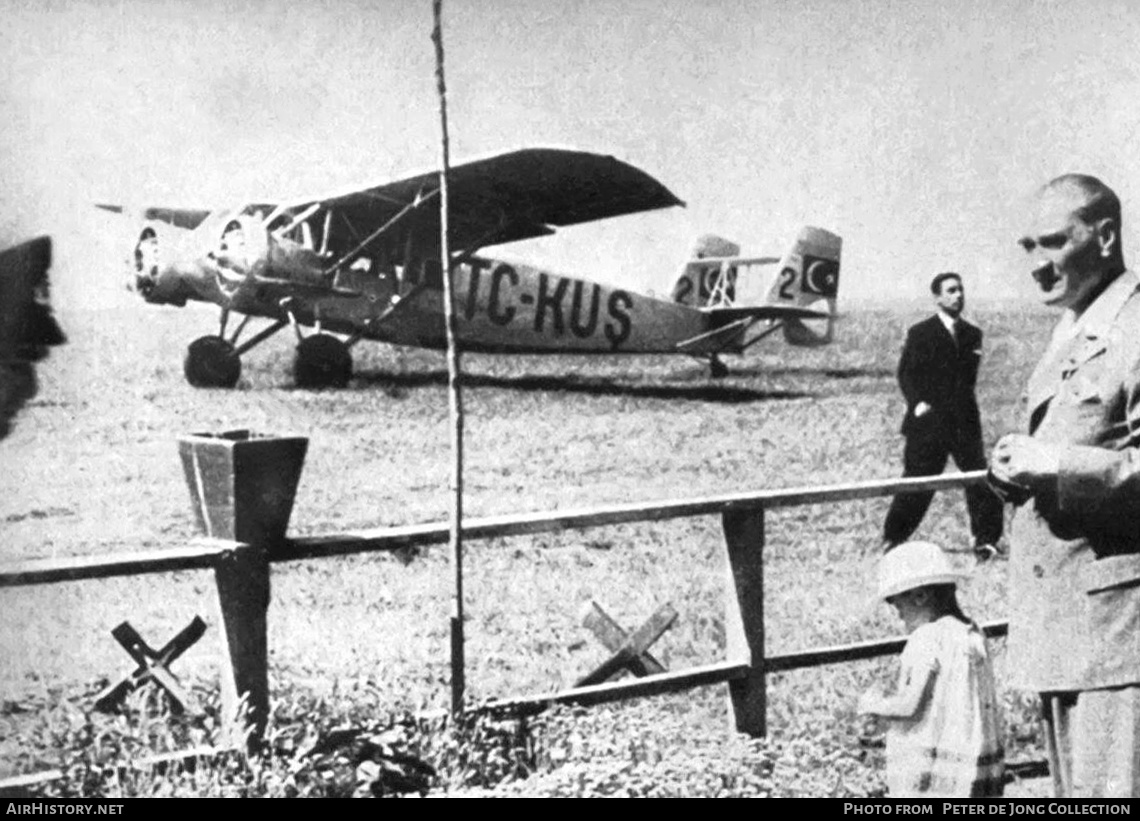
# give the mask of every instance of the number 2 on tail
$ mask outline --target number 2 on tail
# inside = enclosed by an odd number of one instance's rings
[[[777,293],[780,299],[791,300],[795,300],[795,295],[791,290],[794,285],[797,273],[795,269],[788,267],[784,267],[780,273]]]

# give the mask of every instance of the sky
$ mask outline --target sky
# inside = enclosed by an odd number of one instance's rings
[[[442,0],[452,163],[533,145],[574,148],[612,155],[654,175],[687,206],[600,222],[501,249],[503,255],[638,289],[667,292],[697,235],[711,232],[736,240],[747,253],[779,253],[803,223],[829,228],[845,238],[839,302],[857,305],[926,297],[935,272],[960,270],[972,298],[1034,298],[1016,242],[1033,189],[1058,174],[1075,170],[1100,176],[1125,202],[1125,250],[1140,248],[1140,5],[1127,0],[942,0],[561,0]],[[372,184],[437,167],[440,154],[430,0],[170,0],[0,1],[0,158],[0,229],[7,238],[48,230],[57,239],[56,299],[94,303],[121,297],[122,265],[138,226],[94,210],[90,203],[221,207]]]

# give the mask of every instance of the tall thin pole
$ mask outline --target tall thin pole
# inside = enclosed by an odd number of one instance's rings
[[[449,194],[448,185],[449,163],[449,137],[447,116],[442,29],[442,0],[433,0],[434,24],[432,38],[435,46],[436,74],[441,130],[440,203],[440,254],[443,273],[447,352],[449,408],[451,427],[451,449],[453,457],[450,487],[452,502],[449,531],[449,549],[453,579],[453,589],[450,622],[451,668],[451,706],[453,716],[462,713],[464,706],[465,678],[464,637],[462,522],[463,413],[460,377],[460,355],[457,338],[457,318],[453,297],[453,268],[449,248]]]

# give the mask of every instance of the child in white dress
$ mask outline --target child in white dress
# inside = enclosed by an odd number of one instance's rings
[[[879,565],[879,596],[895,607],[910,636],[902,653],[900,678],[892,696],[870,691],[859,700],[859,712],[887,718],[887,780],[890,797],[982,797],[1002,795],[1004,767],[1000,717],[997,706],[992,669],[981,630],[963,615],[956,600],[956,583],[963,575],[955,571],[939,546],[924,542],[908,542],[885,554]]]

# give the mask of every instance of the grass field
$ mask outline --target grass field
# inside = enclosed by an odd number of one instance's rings
[[[178,434],[238,428],[311,437],[290,531],[302,534],[447,519],[450,460],[444,361],[439,353],[364,344],[357,347],[357,377],[345,391],[312,393],[291,388],[291,340],[282,335],[248,355],[238,390],[201,392],[185,385],[180,369],[184,344],[214,327],[211,312],[142,308],[60,313],[71,341],[40,367],[40,388],[0,447],[0,561],[180,546],[194,531],[177,452]],[[905,327],[927,313],[922,306],[905,310],[857,310],[842,320],[836,345],[810,351],[768,342],[730,365],[730,377],[712,382],[699,362],[669,357],[467,357],[465,510],[475,516],[893,477],[901,471],[901,402],[893,374]],[[423,740],[412,742],[441,772],[436,791],[494,790],[495,794],[873,795],[882,791],[880,735],[852,712],[859,691],[890,676],[891,660],[843,665],[772,676],[769,739],[751,742],[728,733],[724,686],[584,711],[558,711],[532,725],[514,764],[474,759],[471,750]],[[468,677],[472,700],[558,689],[601,662],[604,652],[577,622],[581,605],[595,598],[623,625],[638,625],[660,604],[671,601],[681,616],[653,650],[670,670],[720,660],[724,656],[722,535],[714,518],[691,519],[471,543],[467,553]],[[436,548],[407,563],[381,555],[275,565],[270,620],[271,681],[277,739],[448,704],[447,551]],[[200,613],[211,626],[207,636],[174,666],[209,702],[216,687],[216,623],[210,574],[187,572],[3,590],[0,767],[8,773],[56,766],[93,747],[92,733],[142,734],[138,724],[88,716],[92,694],[130,665],[108,632],[124,618],[159,644]],[[870,594],[870,560],[889,499],[777,510],[767,515],[766,614],[770,653],[896,634],[901,626]],[[996,305],[971,312],[987,334],[979,394],[988,444],[1017,426],[1018,395],[1048,334],[1050,315]],[[293,794],[307,790],[268,764],[263,772],[159,779],[114,787],[122,792]],[[919,533],[954,549],[970,544],[962,493],[938,495]],[[1005,617],[1005,565],[981,567],[963,595],[964,609],[978,621]],[[1027,698],[1003,692],[1013,754],[1040,755]],[[210,727],[191,727],[183,740],[209,740]]]

